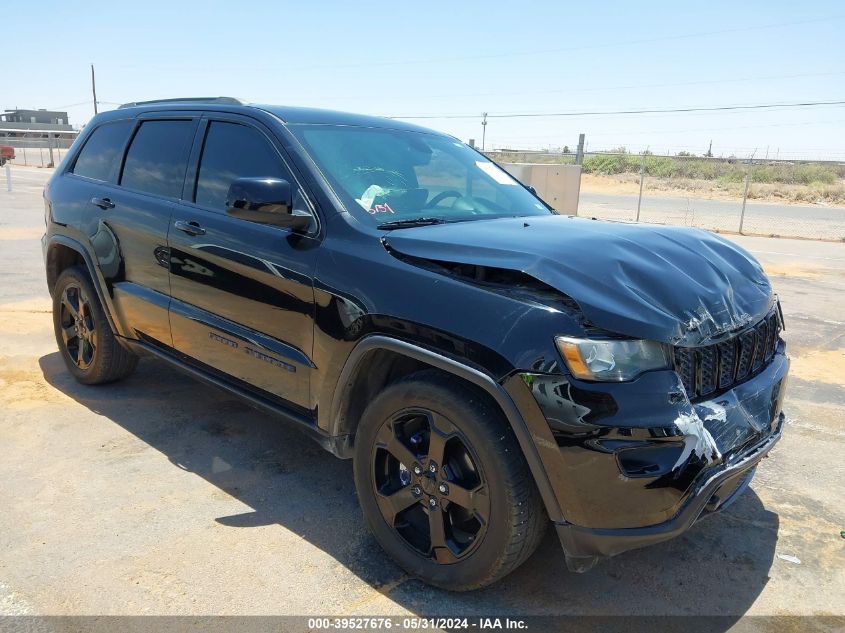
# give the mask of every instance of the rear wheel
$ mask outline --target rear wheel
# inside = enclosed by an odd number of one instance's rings
[[[527,559],[542,539],[547,523],[541,500],[512,431],[501,415],[482,395],[440,372],[424,370],[384,389],[366,409],[356,435],[355,483],[367,523],[383,548],[409,573],[433,585],[452,590],[467,590],[485,586],[503,577]]]
[[[119,343],[112,332],[93,285],[85,270],[80,267],[74,266],[63,271],[58,278],[53,293],[53,316],[55,336],[63,359],[71,374],[82,384],[100,384],[119,380],[131,374],[137,365],[138,357]]]

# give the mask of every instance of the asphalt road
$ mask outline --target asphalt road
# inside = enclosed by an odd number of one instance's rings
[[[15,192],[0,191],[0,518],[0,614],[493,614],[504,615],[617,614],[727,615],[724,628],[741,615],[845,615],[845,556],[842,457],[845,446],[845,244],[762,238],[734,238],[761,259],[783,301],[793,366],[786,406],[789,422],[783,439],[761,466],[751,487],[729,510],[703,521],[677,540],[605,561],[585,575],[570,574],[551,530],[536,556],[494,587],[465,595],[436,590],[406,577],[381,551],[363,525],[352,482],[351,463],[337,460],[281,422],[157,362],[145,359],[131,379],[107,387],[83,387],[69,378],[55,348],[39,243],[43,222],[40,189],[47,172],[15,169]],[[809,629],[810,620],[798,620],[794,630]]]
[[[845,240],[845,208],[816,205],[794,205],[770,203],[747,202],[742,232],[751,235],[758,235],[833,240]],[[684,225],[723,231],[738,232],[742,205],[741,201],[717,200],[677,197],[661,197],[645,192],[643,198],[640,217],[641,221]],[[632,220],[636,217],[638,195],[581,192],[579,202],[579,214],[609,219]]]

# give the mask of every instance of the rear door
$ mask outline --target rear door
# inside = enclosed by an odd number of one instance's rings
[[[136,336],[153,344],[172,346],[168,310],[170,288],[168,270],[167,235],[174,204],[181,196],[191,147],[199,117],[187,115],[175,116],[140,116],[137,121],[120,170],[119,185],[111,195],[111,202],[115,206],[109,213],[108,227],[115,234],[125,270],[122,281],[114,284],[113,291],[115,307],[121,320]]]
[[[123,334],[171,345],[168,311],[169,295],[169,279],[167,255],[167,235],[173,203],[181,195],[191,144],[199,115],[160,120],[153,117],[131,117],[103,122],[91,132],[65,174],[51,185],[54,221],[65,224],[70,235],[89,245],[113,299],[114,316]],[[72,230],[79,230],[80,236],[74,236]]]
[[[312,279],[319,242],[318,237],[292,233],[286,229],[229,217],[224,210],[229,185],[239,177],[267,177],[287,179],[294,188],[296,208],[314,212],[270,131],[248,117],[214,114],[200,124],[183,202],[175,208],[169,233],[171,268],[171,296],[170,317],[174,347],[203,367],[231,376],[240,382],[304,413],[309,401],[314,309]]]

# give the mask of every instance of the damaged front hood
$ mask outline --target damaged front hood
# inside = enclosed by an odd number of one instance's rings
[[[522,271],[574,299],[591,325],[627,336],[655,340],[675,345],[692,346],[708,343],[765,315],[773,301],[771,286],[757,261],[742,248],[715,235],[696,229],[599,221],[552,215],[474,221],[414,228],[389,233],[383,240],[388,249],[414,258]]]

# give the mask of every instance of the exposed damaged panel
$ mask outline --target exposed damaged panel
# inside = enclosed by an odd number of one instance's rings
[[[581,315],[581,310],[575,300],[551,286],[521,271],[479,264],[462,263],[409,256],[390,249],[388,244],[388,249],[393,255],[406,262],[480,286],[492,291],[505,293],[512,297],[532,300],[542,304],[557,308],[565,312]]]
[[[706,465],[721,460],[721,454],[713,437],[710,432],[705,426],[702,420],[693,410],[683,413],[675,419],[674,424],[684,437],[684,449],[678,457],[672,468],[682,467],[692,455],[700,457]]]
[[[450,263],[471,278],[490,269],[518,271],[576,301],[587,320],[598,328],[628,336],[660,341],[673,345],[691,347],[715,343],[761,319],[773,306],[774,298],[768,281],[758,263],[742,248],[710,233],[683,228],[600,222],[561,216],[524,217],[421,227],[411,231],[390,233],[383,242],[393,254],[437,263]]]

